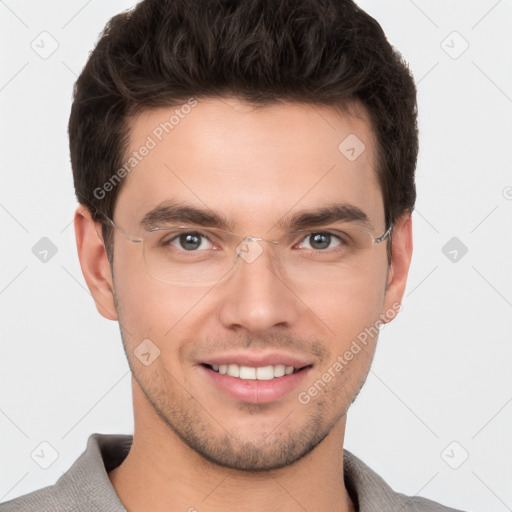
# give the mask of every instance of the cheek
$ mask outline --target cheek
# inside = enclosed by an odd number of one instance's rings
[[[323,286],[319,285],[316,289],[303,290],[297,290],[297,294],[306,305],[310,313],[311,320],[317,324],[319,331],[325,335],[327,339],[331,339],[335,349],[340,350],[366,328],[374,325],[382,311],[385,298],[386,268],[380,268],[369,269],[364,279],[358,279],[350,282],[330,283]]]
[[[119,321],[124,333],[124,339],[133,347],[145,339],[152,339],[162,351],[178,350],[181,342],[190,338],[191,333],[197,334],[217,326],[212,325],[215,309],[224,296],[206,289],[190,287],[174,287],[153,279],[147,271],[140,246],[132,245],[127,248],[120,248],[114,255],[114,283],[118,306]],[[338,354],[344,352],[346,346],[366,328],[374,325],[382,310],[387,269],[383,260],[382,265],[374,265],[368,268],[363,279],[336,283],[320,283],[294,286],[294,293],[306,306],[306,315],[301,318],[301,324],[291,328],[302,328],[330,340],[330,352]]]
[[[153,279],[146,270],[140,246],[136,245],[114,253],[114,284],[117,302],[120,325],[124,333],[125,342],[131,339],[133,343],[146,338],[161,337],[162,333],[170,328],[172,319],[171,313],[175,309],[170,307],[170,303],[165,285]]]
[[[333,410],[346,410],[355,397],[365,381],[374,355],[379,332],[378,323],[384,298],[383,291],[376,288],[375,283],[366,286],[361,283],[357,290],[349,293],[330,294],[330,300],[318,297],[311,309],[316,312],[329,331],[326,337],[326,347],[329,353],[328,357],[311,377],[310,385],[317,386],[325,400],[331,404]],[[316,385],[320,381],[325,384]]]
[[[131,254],[132,258],[124,257],[114,258],[114,284],[117,302],[119,321],[123,334],[124,341],[132,348],[138,345],[142,340],[151,339],[159,348],[163,352],[176,345],[175,341],[178,336],[183,336],[184,329],[191,329],[204,301],[202,299],[207,291],[191,287],[176,288],[156,280],[149,275],[145,267],[143,259],[135,254]]]

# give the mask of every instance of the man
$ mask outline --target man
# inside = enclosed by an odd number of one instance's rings
[[[76,240],[82,271],[100,314],[118,322],[132,375],[135,428],[133,437],[93,434],[83,454],[55,485],[2,504],[1,510],[204,511],[452,511],[427,499],[398,494],[356,456],[343,449],[347,411],[365,381],[375,350],[380,326],[392,320],[400,308],[412,254],[411,214],[415,200],[414,173],[418,148],[415,86],[406,65],[389,44],[377,22],[348,0],[202,0],[146,0],[110,21],[76,84],[69,131],[75,189],[80,205],[75,214]]]

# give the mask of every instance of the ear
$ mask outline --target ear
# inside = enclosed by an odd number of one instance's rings
[[[395,224],[391,238],[391,248],[392,252],[391,261],[388,273],[385,294],[384,309],[381,315],[383,323],[388,323],[393,319],[401,308],[401,304],[405,289],[412,256],[413,247],[412,232],[412,222],[411,213],[408,212],[403,214]]]
[[[118,320],[117,312],[115,306],[114,300],[113,283],[110,266],[101,235],[101,223],[94,221],[90,212],[87,208],[81,205],[77,209],[75,213],[74,222],[75,233],[78,255],[83,275],[90,291],[95,301],[96,307],[99,313],[108,320]]]

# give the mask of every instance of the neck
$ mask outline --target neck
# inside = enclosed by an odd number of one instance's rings
[[[228,512],[243,510],[250,511],[311,512],[318,511],[355,512],[354,507],[346,489],[343,477],[343,446],[346,415],[342,418],[325,439],[309,454],[293,464],[276,470],[257,472],[239,471],[219,466],[206,460],[189,447],[156,415],[136,382],[132,380],[134,398],[135,424],[132,447],[128,455],[121,465],[107,474],[121,501],[127,510],[140,512],[178,510],[193,512],[223,511]]]

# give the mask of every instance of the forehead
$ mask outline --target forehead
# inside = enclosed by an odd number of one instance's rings
[[[217,212],[233,221],[237,228],[252,229],[268,229],[283,216],[327,204],[342,203],[361,208],[376,225],[383,223],[383,203],[377,179],[374,137],[363,106],[354,105],[351,114],[320,106],[291,103],[275,104],[255,107],[234,98],[197,99],[174,107],[145,111],[130,120],[130,140],[125,156],[126,177],[116,203],[115,219],[134,229],[147,212],[166,202],[183,203]]]

